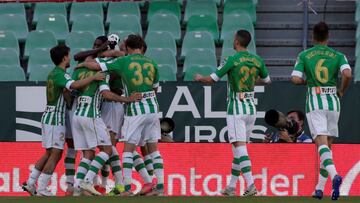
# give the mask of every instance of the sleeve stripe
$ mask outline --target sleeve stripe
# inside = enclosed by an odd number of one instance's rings
[[[70,88],[72,84],[72,83],[76,82],[73,80],[71,80],[67,82],[65,86],[67,89],[71,91],[71,88]]]
[[[109,86],[107,85],[101,85],[99,88],[100,93],[101,92],[105,90],[110,90]]]
[[[343,64],[340,68],[341,73],[342,72],[347,69],[350,69],[351,71],[351,68],[349,64]]]
[[[301,71],[293,70],[293,71],[291,75],[292,76],[294,76],[302,78],[303,77],[303,73]]]
[[[154,83],[153,86],[153,88],[158,88],[159,87],[159,83]]]
[[[269,76],[265,77],[267,78],[262,78],[261,80],[266,83],[272,82],[271,81],[271,80]]]
[[[106,64],[104,63],[99,63],[100,67],[102,71],[107,71],[108,70]]]
[[[210,77],[215,81],[219,81],[221,79],[215,74],[217,73],[213,73],[209,75],[211,76]]]

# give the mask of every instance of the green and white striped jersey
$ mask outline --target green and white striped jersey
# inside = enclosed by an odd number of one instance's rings
[[[215,81],[219,81],[226,73],[228,76],[228,88],[227,111],[227,115],[256,115],[256,107],[254,101],[254,88],[256,80],[260,77],[266,83],[270,82],[270,78],[266,67],[263,61],[259,56],[252,54],[247,51],[240,51],[229,57],[227,59],[223,64],[219,66],[217,71],[211,74],[210,77]]]
[[[47,105],[45,110],[42,116],[41,123],[51,125],[61,126],[65,125],[65,119],[66,103],[63,96],[63,89],[66,88],[70,90],[70,86],[74,81],[69,74],[66,73],[65,70],[60,67],[55,67],[49,74],[47,80],[46,94],[47,98]]]
[[[335,50],[323,45],[317,45],[300,53],[297,60],[292,76],[303,77],[303,73],[305,73],[308,88],[307,92],[306,107],[306,112],[318,110],[340,111],[340,102],[337,93],[336,85],[337,85],[339,71],[343,72],[342,71],[346,69],[351,69],[345,56],[345,55]]]
[[[109,90],[108,81],[110,76],[106,75],[106,80],[104,81],[94,81],[92,82],[88,85],[80,89],[80,94],[77,99],[77,104],[75,112],[75,115],[84,117],[95,118],[100,118],[101,114],[100,109],[102,100],[101,91],[108,90]],[[97,71],[93,71],[88,69],[84,67],[85,68],[80,68],[76,70],[73,74],[73,78],[76,80],[80,80],[95,75]]]
[[[138,102],[134,102],[127,105],[126,116],[133,116],[152,113],[158,113],[159,109],[156,94],[153,89],[159,87],[159,76],[157,64],[151,59],[141,54],[133,54],[127,56],[116,59],[113,63],[106,63],[98,61],[103,71],[109,71],[121,77],[126,96],[130,96],[133,92],[138,92],[143,94],[143,99]]]

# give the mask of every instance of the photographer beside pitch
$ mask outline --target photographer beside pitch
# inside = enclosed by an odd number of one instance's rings
[[[273,110],[268,110],[265,115],[265,119],[266,123],[279,129],[279,131],[275,133],[271,133],[266,135],[263,141],[265,143],[312,143],[313,141],[310,135],[305,134],[304,127],[304,118],[305,116],[303,112],[299,110],[292,110],[287,113],[286,118],[286,126],[281,127],[277,127],[276,124],[278,120],[280,112]],[[273,117],[275,113],[277,119]]]
[[[313,37],[314,47],[303,51],[299,54],[292,76],[292,82],[297,85],[307,85],[306,115],[310,130],[317,146],[320,158],[320,171],[319,180],[312,197],[320,199],[323,197],[323,191],[329,174],[332,180],[332,189],[331,200],[338,200],[340,193],[339,189],[342,182],[342,178],[337,172],[332,156],[331,145],[335,137],[338,137],[338,121],[340,113],[340,102],[339,98],[343,97],[345,91],[348,87],[351,79],[351,69],[345,55],[328,47],[329,31],[327,24],[322,21],[314,26],[313,33]],[[340,87],[337,88],[338,73],[341,72],[342,79]],[[303,77],[305,72],[306,80]]]

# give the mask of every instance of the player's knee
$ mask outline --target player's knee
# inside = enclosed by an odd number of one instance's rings
[[[104,146],[102,151],[104,152],[110,156],[112,155],[112,146]]]

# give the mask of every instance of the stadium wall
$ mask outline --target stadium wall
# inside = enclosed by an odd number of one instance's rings
[[[165,177],[165,191],[168,195],[203,196],[219,195],[219,191],[229,182],[232,158],[230,144],[199,143],[173,143],[159,145],[164,159]],[[249,144],[248,150],[252,163],[256,186],[262,196],[309,196],[313,192],[317,179],[318,160],[315,145],[311,144]],[[13,142],[15,143],[0,143],[1,160],[0,165],[0,196],[21,196],[28,195],[21,190],[21,183],[25,181],[33,164],[40,156],[43,151],[40,143]],[[340,174],[344,177],[340,195],[360,196],[360,144],[335,144],[333,148],[334,161]],[[64,195],[65,183],[63,160],[61,160],[52,178],[50,190],[58,195]],[[241,176],[237,188],[237,194],[244,193],[244,181]],[[141,183],[138,175],[134,173],[135,180],[132,189],[139,190]],[[324,194],[329,195],[331,190],[331,181],[328,180]],[[118,144],[118,150],[122,151],[122,145]],[[76,160],[79,161],[79,155]]]
[[[225,115],[226,115],[226,82],[221,82],[213,86],[204,86],[199,83],[193,82],[167,82],[161,84],[158,95],[161,113],[161,117],[170,117],[175,121],[176,125],[173,135],[176,142],[227,142],[227,135]],[[0,120],[0,141],[40,141],[41,137],[41,126],[40,122],[42,113],[46,102],[45,91],[45,83],[23,82],[0,82],[0,98],[2,98],[0,108],[1,115]],[[263,138],[264,134],[272,130],[269,126],[265,124],[264,117],[266,110],[273,109],[277,109],[285,113],[290,110],[295,109],[305,110],[305,94],[306,88],[301,86],[296,86],[288,82],[275,82],[270,85],[265,87],[261,86],[256,87],[257,118],[256,125],[251,140],[255,142]],[[358,120],[360,113],[360,84],[352,84],[345,96],[341,101],[342,105],[341,114],[339,123],[340,137],[336,142],[339,143],[356,143],[360,144],[360,125],[358,125]]]

